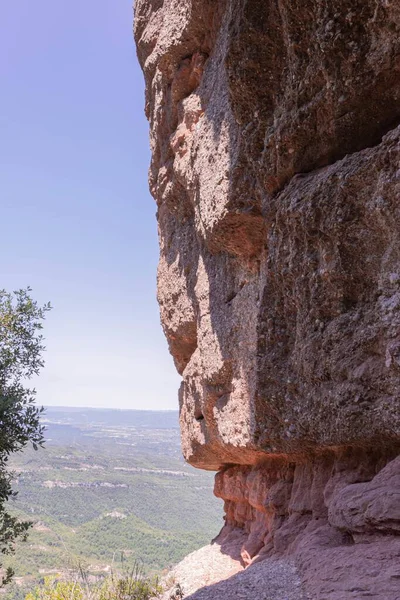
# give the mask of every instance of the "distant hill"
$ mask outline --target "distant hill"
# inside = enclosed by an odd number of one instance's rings
[[[31,448],[13,458],[12,467],[19,474],[15,487],[19,493],[9,509],[20,518],[33,521],[34,527],[26,544],[19,544],[16,556],[7,559],[16,572],[17,581],[2,600],[23,600],[25,591],[47,574],[64,573],[78,563],[87,565],[94,577],[106,573],[115,558],[122,552],[128,561],[141,560],[149,571],[158,572],[173,565],[190,552],[209,542],[222,526],[222,503],[213,496],[213,474],[195,469],[185,463],[181,454],[177,411],[145,411],[56,407],[47,407],[44,419],[46,426],[46,449],[36,452]]]
[[[105,425],[128,426],[148,428],[173,429],[179,429],[179,412],[174,410],[163,411],[112,409],[83,408],[71,407],[60,407],[46,406],[43,421],[49,421],[53,423],[60,423],[74,425]]]

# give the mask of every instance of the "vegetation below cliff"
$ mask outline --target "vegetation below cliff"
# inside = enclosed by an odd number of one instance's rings
[[[5,598],[15,600],[20,598],[46,575],[62,573],[65,577],[72,573],[78,562],[86,566],[92,577],[101,578],[110,573],[112,563],[123,553],[129,562],[142,561],[147,573],[158,573],[174,564],[190,552],[208,542],[220,529],[222,508],[212,492],[213,474],[196,470],[185,464],[181,456],[176,412],[158,413],[131,411],[114,411],[47,409],[46,450],[37,453],[29,450],[14,459],[13,467],[20,473],[17,483],[18,496],[11,506],[12,513],[35,522],[27,543],[18,545],[16,556],[9,558],[8,563],[15,569],[16,579],[12,587],[6,589]]]
[[[153,600],[159,597],[163,590],[157,577],[146,577],[137,562],[131,568],[120,574],[113,573],[102,581],[93,583],[85,572],[81,571],[76,578],[68,580],[59,580],[49,577],[45,578],[44,582],[35,588],[35,590],[27,595],[25,600]]]

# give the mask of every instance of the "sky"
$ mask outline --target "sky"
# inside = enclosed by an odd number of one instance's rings
[[[1,272],[0,287],[10,291],[31,285],[33,297],[41,303],[49,301],[54,306],[45,323],[46,365],[39,379],[34,381],[39,403],[49,405],[149,409],[177,409],[178,378],[161,329],[156,298],[156,271],[158,256],[155,204],[148,191],[147,174],[150,159],[147,124],[143,111],[144,97],[142,76],[137,62],[132,33],[132,0],[20,0],[0,3],[0,112]]]

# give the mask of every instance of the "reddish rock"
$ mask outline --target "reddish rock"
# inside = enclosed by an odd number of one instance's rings
[[[380,534],[400,534],[400,456],[392,461],[370,481],[363,483],[353,483],[342,488],[334,494],[329,503],[329,522],[340,530],[350,532],[356,540],[360,537],[368,540],[368,535],[376,534],[378,538]]]
[[[152,157],[150,187],[158,206],[160,252],[158,295],[163,327],[182,382],[180,393],[180,419],[184,457],[194,466],[217,471],[215,493],[225,500],[226,526],[223,535],[244,534],[240,555],[246,564],[266,556],[295,557],[312,598],[333,600],[374,596],[383,600],[400,598],[400,584],[395,565],[399,527],[397,461],[400,429],[400,3],[392,0],[265,0],[135,0],[135,33],[139,59],[146,78],[146,113],[150,123]],[[371,567],[375,547],[379,568]]]

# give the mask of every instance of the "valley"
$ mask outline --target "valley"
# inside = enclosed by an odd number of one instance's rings
[[[3,599],[17,600],[24,598],[25,590],[48,574],[56,574],[83,568],[93,577],[107,573],[123,561],[130,564],[138,560],[148,573],[160,573],[197,548],[209,542],[218,532],[222,525],[222,503],[213,496],[213,474],[192,468],[181,457],[177,411],[163,412],[57,408],[49,407],[45,411],[46,448],[35,451],[31,448],[13,458],[12,467],[16,474],[17,498],[9,504],[13,515],[33,522],[28,541],[18,545],[16,554],[3,562],[13,567],[16,576],[13,586],[5,589]]]

